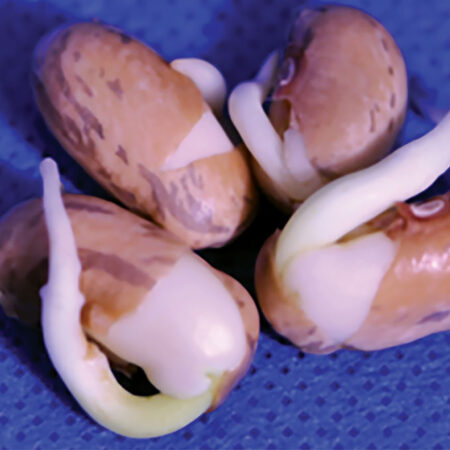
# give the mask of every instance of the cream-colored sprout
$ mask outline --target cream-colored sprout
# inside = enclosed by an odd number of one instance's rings
[[[450,165],[450,112],[434,129],[424,136],[407,144],[371,167],[349,174],[330,183],[309,197],[293,215],[280,235],[276,249],[275,262],[279,274],[283,276],[290,263],[297,255],[332,244],[347,233],[389,208],[396,202],[403,201],[419,193],[431,185]]]
[[[213,156],[230,152],[234,150],[234,146],[217,118],[221,116],[226,95],[226,83],[220,71],[211,64],[203,60],[194,58],[185,58],[172,61],[171,68],[189,77],[199,89],[206,103],[211,107],[212,111],[206,109],[198,121],[180,143],[176,150],[169,154],[161,167],[161,171],[171,171],[186,167],[195,161]]]
[[[217,382],[213,380],[208,390],[195,398],[181,400],[162,394],[146,397],[135,396],[123,389],[116,381],[111,371],[106,357],[95,345],[87,341],[80,323],[80,312],[85,300],[79,289],[79,281],[81,270],[74,234],[62,200],[58,170],[55,161],[46,158],[40,166],[44,187],[44,208],[49,240],[49,275],[47,284],[41,289],[42,305],[42,326],[45,345],[54,366],[68,388],[80,404],[97,422],[118,433],[132,437],[151,437],[170,433],[188,424],[210,407]]]
[[[185,75],[193,81],[200,91],[204,99],[218,117],[222,115],[227,90],[225,79],[219,70],[215,66],[208,62],[197,58],[182,58],[172,61],[170,64],[173,69]]]
[[[230,152],[234,150],[234,146],[222,127],[218,120],[211,111],[205,111],[199,120],[185,137],[174,152],[168,155],[161,168],[162,171],[168,171],[175,170],[186,167],[190,164],[201,159]]]
[[[277,52],[272,52],[263,64],[254,80],[239,84],[231,93],[228,104],[230,116],[235,126],[247,147],[266,173],[289,198],[300,200],[305,196],[305,191],[308,190],[307,182],[315,176],[315,171],[308,161],[304,167],[303,164],[308,158],[296,162],[307,172],[305,178],[297,179],[295,172],[291,171],[290,165],[286,158],[286,154],[290,158],[292,154],[296,153],[298,158],[305,154],[302,136],[297,132],[298,136],[295,140],[295,152],[292,152],[292,139],[282,140],[274,128],[270,120],[267,116],[262,105],[274,83],[277,67],[278,57]]]

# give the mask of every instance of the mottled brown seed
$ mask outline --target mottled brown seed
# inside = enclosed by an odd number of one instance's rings
[[[151,172],[144,166],[139,164],[138,168],[141,175],[150,185],[152,189],[154,201],[157,206],[157,210],[163,220],[165,216],[165,210],[167,209],[169,213],[187,228],[191,230],[199,232],[218,233],[223,233],[229,231],[228,227],[214,224],[211,212],[204,212],[201,204],[184,185],[186,196],[184,202],[179,197],[178,190],[178,186],[171,182],[169,189],[167,189],[157,175]],[[182,180],[182,184],[186,183],[185,176]]]
[[[63,122],[64,127],[61,131],[63,135],[70,141],[75,144],[76,149],[81,153],[90,158],[95,159],[96,153],[96,147],[94,142],[89,136],[87,139],[87,144],[83,143],[82,134],[77,125],[75,121],[69,116],[65,114]]]
[[[80,117],[86,126],[86,133],[89,134],[90,130],[94,130],[97,134],[103,141],[104,138],[103,127],[98,119],[87,107],[83,106],[77,102],[74,105]]]
[[[391,76],[394,75],[394,70],[392,66],[389,66],[388,68],[388,72]]]
[[[71,35],[71,30],[66,30],[61,37],[54,49],[49,64],[53,69],[57,81],[63,94],[67,99],[69,103],[73,106],[85,125],[84,132],[89,136],[91,130],[95,131],[101,139],[104,139],[103,128],[100,122],[88,108],[80,104],[74,97],[69,84],[62,68],[62,54],[66,51],[68,39]]]

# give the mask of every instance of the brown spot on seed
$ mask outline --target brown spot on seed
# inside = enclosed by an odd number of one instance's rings
[[[85,248],[80,248],[78,252],[82,265],[84,271],[93,270],[97,270],[102,271],[110,275],[116,279],[135,286],[141,286],[150,289],[155,283],[153,279],[146,273],[133,264],[116,255],[100,252]]]
[[[75,77],[77,81],[81,86],[83,90],[89,97],[93,97],[93,93],[89,86],[86,83],[80,76],[76,75]]]
[[[74,61],[77,62],[80,60],[81,56],[80,52],[78,51],[74,51],[73,54]]]
[[[48,63],[52,67],[55,74],[55,79],[61,90],[61,92],[67,100],[73,107],[85,125],[83,129],[88,138],[91,130],[95,131],[102,140],[104,138],[102,125],[92,112],[86,107],[79,103],[73,94],[69,83],[66,78],[62,66],[62,55],[66,50],[68,41],[71,34],[70,30],[66,30],[56,42],[52,51]]]
[[[393,108],[395,107],[396,103],[396,97],[395,93],[391,93],[390,102],[390,107]]]
[[[195,198],[187,187],[186,182],[186,177],[182,178],[181,184],[186,195],[184,203],[179,197],[179,187],[174,183],[170,183],[170,187],[168,190],[157,175],[151,172],[140,163],[138,167],[141,176],[150,184],[159,216],[164,220],[166,210],[175,218],[187,228],[196,232],[221,233],[225,233],[229,231],[229,227],[214,224],[212,212],[203,210],[202,203]]]
[[[77,111],[80,116],[86,127],[84,128],[85,133],[90,134],[90,130],[94,130],[101,139],[104,139],[103,126],[97,118],[87,107],[83,106],[77,103],[74,105]]]
[[[74,148],[83,154],[90,158],[95,159],[96,147],[94,141],[90,138],[87,139],[87,144],[83,143],[82,134],[75,121],[69,116],[65,115],[62,122],[63,128],[59,127],[62,135],[74,144]]]
[[[381,38],[381,42],[384,50],[387,52],[389,51],[388,45],[385,39],[383,38]]]
[[[391,132],[393,131],[394,127],[394,123],[393,119],[391,119],[388,126],[388,131]]]
[[[98,205],[88,204],[90,203],[84,203],[80,201],[74,200],[70,200],[65,202],[65,207],[70,210],[74,210],[83,211],[102,214],[110,215],[114,214],[109,210]]]
[[[370,127],[369,131],[371,132],[375,132],[376,130],[375,113],[374,109],[370,110]]]
[[[107,83],[106,83],[110,90],[121,100],[123,96],[123,90],[119,79],[114,79],[116,80],[107,81]]]
[[[435,312],[426,316],[419,321],[418,324],[421,324],[429,322],[438,322],[443,320],[449,316],[450,314],[450,310],[443,310],[445,311],[441,311]]]
[[[245,307],[245,303],[244,301],[237,297],[234,298],[234,299],[240,309],[244,309]]]
[[[394,74],[394,70],[392,66],[390,66],[389,65],[388,70],[389,75],[393,76]]]
[[[100,67],[99,73],[99,77],[102,78],[104,77],[105,73],[105,71],[103,67],[101,69]]]
[[[118,145],[118,148],[115,154],[127,165],[129,164],[127,153],[125,149],[120,145]]]
[[[246,337],[248,346],[252,353],[256,348],[257,343],[255,339],[248,333],[246,333]]]

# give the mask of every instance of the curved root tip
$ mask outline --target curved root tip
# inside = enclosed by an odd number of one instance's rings
[[[212,64],[204,60],[196,58],[182,58],[171,61],[170,66],[175,70],[191,79],[200,91],[204,99],[214,112],[216,116],[221,116],[224,107],[227,89],[225,80],[221,72]]]

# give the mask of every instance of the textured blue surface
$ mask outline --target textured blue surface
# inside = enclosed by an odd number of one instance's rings
[[[258,351],[249,373],[219,409],[172,435],[152,440],[133,440],[120,437],[99,427],[88,418],[68,393],[49,362],[39,333],[24,327],[0,313],[0,448],[252,448],[360,448],[439,449],[450,448],[450,333],[442,333],[402,347],[371,353],[343,351],[327,356],[306,356],[274,334],[264,321]],[[28,82],[31,52],[39,37],[48,30],[69,20],[95,18],[120,26],[152,46],[168,59],[184,56],[203,57],[216,64],[223,72],[231,86],[251,76],[269,51],[281,44],[292,12],[301,2],[290,0],[170,0],[164,1],[78,0],[28,1],[0,1],[0,214],[21,200],[41,194],[37,166],[43,155],[53,155],[62,168],[66,189],[104,196],[104,192],[66,155],[45,128],[33,103]],[[410,74],[416,75],[434,91],[436,104],[442,107],[450,105],[450,0],[351,0],[342,3],[361,7],[374,15],[391,31],[404,54]],[[229,249],[203,252],[206,257],[241,280],[252,291],[252,268],[256,248],[281,220],[271,208],[265,206],[256,225]],[[427,131],[431,126],[409,112],[403,140],[409,140]],[[441,178],[438,189],[449,189],[450,183]]]

